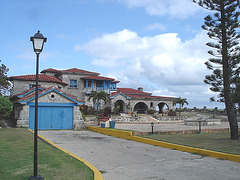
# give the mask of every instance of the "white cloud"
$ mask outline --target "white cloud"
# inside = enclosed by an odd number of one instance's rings
[[[153,23],[155,24],[151,24],[145,27],[145,28],[143,29],[152,31],[157,30],[165,30],[166,28],[163,24],[157,23]]]
[[[68,40],[69,38],[69,36],[65,34],[59,33],[57,35],[56,33],[56,38],[63,40]]]
[[[144,89],[150,92],[162,92],[167,96],[179,96],[186,97],[192,101],[195,99],[204,99],[208,102],[210,95],[208,91],[208,86],[203,83],[205,75],[209,73],[203,62],[208,60],[207,48],[205,44],[208,40],[206,33],[202,32],[193,39],[183,42],[176,33],[171,33],[163,34],[151,37],[147,36],[141,37],[135,32],[126,29],[121,31],[110,34],[105,34],[97,38],[90,41],[79,49],[84,50],[94,57],[93,64],[100,67],[107,67],[111,76],[122,82],[118,86],[136,88],[140,86],[144,87]],[[162,95],[157,93],[156,95]]]
[[[113,60],[106,61],[106,59],[94,59],[92,62],[92,64],[100,67],[113,67],[117,65],[117,64],[118,63]]]
[[[192,14],[196,14],[201,8],[196,4],[191,1],[193,0],[105,0],[106,1],[114,1],[116,2],[125,4],[128,8],[144,8],[146,12],[150,15],[158,15],[156,16],[168,15],[175,18],[179,19],[180,18],[186,18],[192,15]],[[101,1],[105,1],[103,0],[101,0]]]

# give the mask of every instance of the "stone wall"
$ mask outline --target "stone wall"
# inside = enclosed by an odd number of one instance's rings
[[[80,112],[80,108],[79,106],[75,106],[73,107],[74,111],[73,124],[73,129],[77,130],[80,129],[85,129],[86,127],[84,123],[84,121],[82,117],[81,110]]]
[[[226,111],[225,109],[223,110],[219,110],[217,107],[213,109],[208,109],[207,107],[201,108],[197,108],[195,107],[191,109],[187,108],[180,109],[176,108],[176,112],[181,112],[181,114],[191,114],[195,115],[200,113],[213,114],[226,115]],[[236,111],[237,113],[237,110]]]
[[[27,81],[13,80],[13,86],[12,88],[11,95],[13,95],[21,93],[31,88],[28,86],[31,84],[36,84],[35,81]],[[61,84],[50,82],[43,82],[39,81],[39,86],[42,86],[47,88],[52,86],[57,87],[61,87],[61,88],[65,87]]]
[[[85,94],[83,90],[84,90],[84,80],[81,79],[81,77],[84,77],[78,74],[64,74],[60,77],[61,79],[61,80],[69,84],[69,85],[64,87],[62,90],[67,93],[72,95],[77,96],[78,99],[84,101]],[[74,88],[70,87],[70,80],[77,80],[77,88]]]
[[[17,119],[16,127],[29,127],[29,106],[28,106],[24,104],[25,105],[21,105],[15,106],[14,111],[15,119]]]
[[[39,97],[38,100],[38,102],[43,103],[74,103],[69,99],[64,97],[60,94],[54,91],[51,92]],[[35,100],[34,100],[30,102],[35,102]]]

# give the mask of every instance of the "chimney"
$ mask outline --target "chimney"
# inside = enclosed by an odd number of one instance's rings
[[[138,90],[139,91],[143,92],[143,88],[141,87],[139,87]]]

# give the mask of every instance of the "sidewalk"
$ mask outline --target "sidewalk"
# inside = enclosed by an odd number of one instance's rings
[[[163,123],[159,124],[155,123],[153,127],[154,132],[161,133],[172,133],[177,132],[182,133],[180,132],[186,133],[187,132],[194,131],[198,132],[199,128],[199,126],[188,126],[183,124],[185,123],[182,122],[180,123]],[[120,124],[116,123],[115,128],[118,129],[123,129],[136,131],[145,133],[152,132],[152,129],[151,122],[147,123],[149,124]],[[227,122],[221,122],[221,125],[201,126],[201,129],[203,132],[207,130],[211,131],[214,130],[225,130],[225,131],[229,129],[229,123]]]

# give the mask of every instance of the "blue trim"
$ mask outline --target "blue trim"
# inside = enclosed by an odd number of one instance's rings
[[[77,88],[77,80],[71,79],[70,78],[70,83],[69,87],[72,88]]]
[[[50,106],[48,107],[52,106],[56,107],[57,106],[66,107],[73,106],[77,106],[77,104],[75,103],[38,103],[38,106]],[[35,106],[35,103],[34,102],[30,102],[26,104],[30,106]]]
[[[122,93],[120,93],[113,96],[110,96],[110,98],[113,98],[119,95],[121,95],[127,98],[131,98],[130,99],[133,97],[130,97]]]
[[[86,80],[86,92],[88,92],[88,80]]]
[[[60,92],[55,89],[50,89],[52,90],[47,91],[44,93],[39,95],[39,97],[40,97],[50,92],[54,91],[59,94],[74,102],[78,105],[81,104],[81,105],[85,103],[79,102],[77,101],[64,94]],[[27,103],[35,99],[35,97],[32,98],[26,101],[20,101],[20,103]]]
[[[30,91],[29,91],[26,93],[22,95],[18,95],[17,97],[23,97],[33,92],[34,90],[35,92],[35,88],[33,89]],[[42,90],[44,89],[39,87],[39,88],[37,89]]]
[[[112,83],[111,81],[111,88],[110,86],[111,90],[117,90],[117,85],[116,87],[117,83]]]

